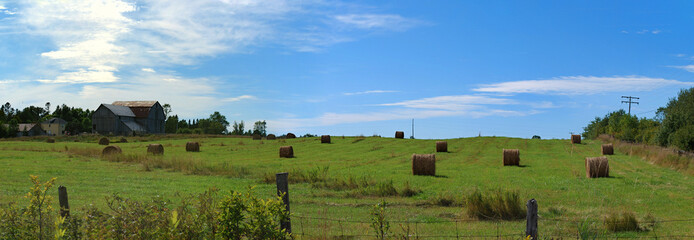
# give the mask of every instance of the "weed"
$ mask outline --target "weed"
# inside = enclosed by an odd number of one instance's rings
[[[385,239],[389,234],[390,224],[387,218],[386,213],[387,203],[384,199],[381,202],[373,206],[370,212],[371,220],[371,226],[373,230],[374,230],[376,234],[376,238],[381,240]]]
[[[466,200],[467,212],[470,217],[486,220],[509,220],[522,219],[526,217],[526,212],[524,209],[518,193],[498,190],[484,195],[478,190],[469,195]]]
[[[609,230],[614,232],[631,231],[640,231],[639,223],[635,216],[633,212],[624,211],[621,215],[614,212],[607,216],[604,221],[605,227]]]

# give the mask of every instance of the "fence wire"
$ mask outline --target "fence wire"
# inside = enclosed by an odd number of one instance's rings
[[[524,233],[525,229],[513,229],[511,233],[506,229],[500,229],[505,221],[495,220],[455,219],[449,220],[427,220],[423,221],[411,220],[396,220],[388,221],[388,223],[414,225],[413,233],[395,234],[397,239],[525,239]],[[375,238],[376,234],[365,234],[345,233],[343,224],[364,224],[368,226],[368,232],[373,230],[369,228],[373,221],[367,220],[305,216],[292,214],[292,219],[298,220],[299,228],[294,230],[293,235],[303,239],[346,238],[364,239],[367,238]],[[694,235],[659,235],[653,231],[653,236],[621,236],[617,234],[600,235],[598,239],[694,239]],[[305,231],[304,224],[308,221],[320,221],[324,223],[330,222],[339,225],[340,233],[331,232],[319,234]],[[464,233],[467,229],[464,227],[464,223],[491,223],[496,224],[496,234],[476,234]],[[420,229],[427,229],[427,224],[447,224],[445,223],[455,224],[455,235],[438,233],[434,234],[419,234]],[[538,222],[559,222],[577,224],[603,222],[599,220],[583,220],[552,218],[539,218]],[[576,233],[552,234],[539,234],[541,239],[580,239],[578,228]],[[694,222],[694,218],[676,219],[645,221],[639,221],[644,224],[652,224],[682,222]],[[509,223],[517,224],[521,224],[519,221]]]

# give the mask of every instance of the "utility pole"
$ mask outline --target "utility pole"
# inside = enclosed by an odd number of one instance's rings
[[[635,99],[639,99],[638,97],[628,96],[623,96],[620,98],[629,99],[626,101],[621,101],[621,103],[627,103],[629,104],[629,108],[628,113],[630,116],[631,105],[632,103],[639,104],[639,102],[636,102],[632,100]]]
[[[414,119],[412,119],[412,134],[411,139],[414,139]]]

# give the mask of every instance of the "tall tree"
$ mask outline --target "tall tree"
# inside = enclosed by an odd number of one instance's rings
[[[266,121],[264,120],[262,121],[256,121],[254,124],[253,128],[253,132],[254,136],[256,134],[263,136],[266,136]]]
[[[231,134],[234,135],[244,135],[244,131],[245,125],[244,127],[244,122],[243,120],[239,123],[238,124],[235,120],[232,126],[232,130]]]

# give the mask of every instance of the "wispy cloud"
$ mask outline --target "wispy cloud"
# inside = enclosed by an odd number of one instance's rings
[[[142,68],[141,71],[146,72],[155,73],[156,71],[154,69],[150,68]]]
[[[682,69],[690,72],[694,72],[694,65],[686,65],[684,66],[670,66],[670,67]]]
[[[268,125],[273,127],[273,129],[284,130],[288,130],[305,127],[328,126],[343,124],[395,120],[410,119],[415,118],[422,119],[438,117],[463,116],[473,118],[478,118],[490,116],[502,116],[506,117],[515,116],[524,116],[539,113],[536,111],[518,111],[495,109],[482,109],[474,111],[457,111],[435,110],[409,109],[404,110],[382,111],[359,113],[325,113],[317,117],[311,118],[291,118],[272,120],[268,120]]]
[[[391,14],[347,14],[345,15],[338,15],[334,17],[339,22],[349,26],[361,29],[377,29],[400,30],[405,30],[417,25],[421,22],[416,20],[406,18],[399,15]]]
[[[606,77],[584,76],[567,76],[544,80],[529,80],[505,82],[493,84],[486,84],[472,90],[479,92],[500,93],[514,93],[557,94],[562,95],[595,94],[610,92],[633,91],[648,91],[662,87],[674,85],[690,86],[694,85],[694,82],[686,82],[661,78],[654,78],[639,76],[622,76]]]
[[[409,108],[430,109],[437,109],[453,111],[459,111],[477,109],[484,105],[501,105],[516,104],[518,103],[514,100],[503,98],[497,98],[484,96],[470,95],[459,95],[455,96],[442,96],[397,102],[395,103],[379,104],[382,106],[400,106]]]
[[[228,102],[237,102],[242,100],[251,99],[258,99],[254,96],[248,95],[242,95],[242,96],[226,98],[225,98],[221,101]]]
[[[397,92],[399,91],[389,90],[368,90],[370,91],[355,92],[347,93],[343,93],[343,95],[351,96],[352,95],[357,95],[370,94],[387,93],[392,93]]]

